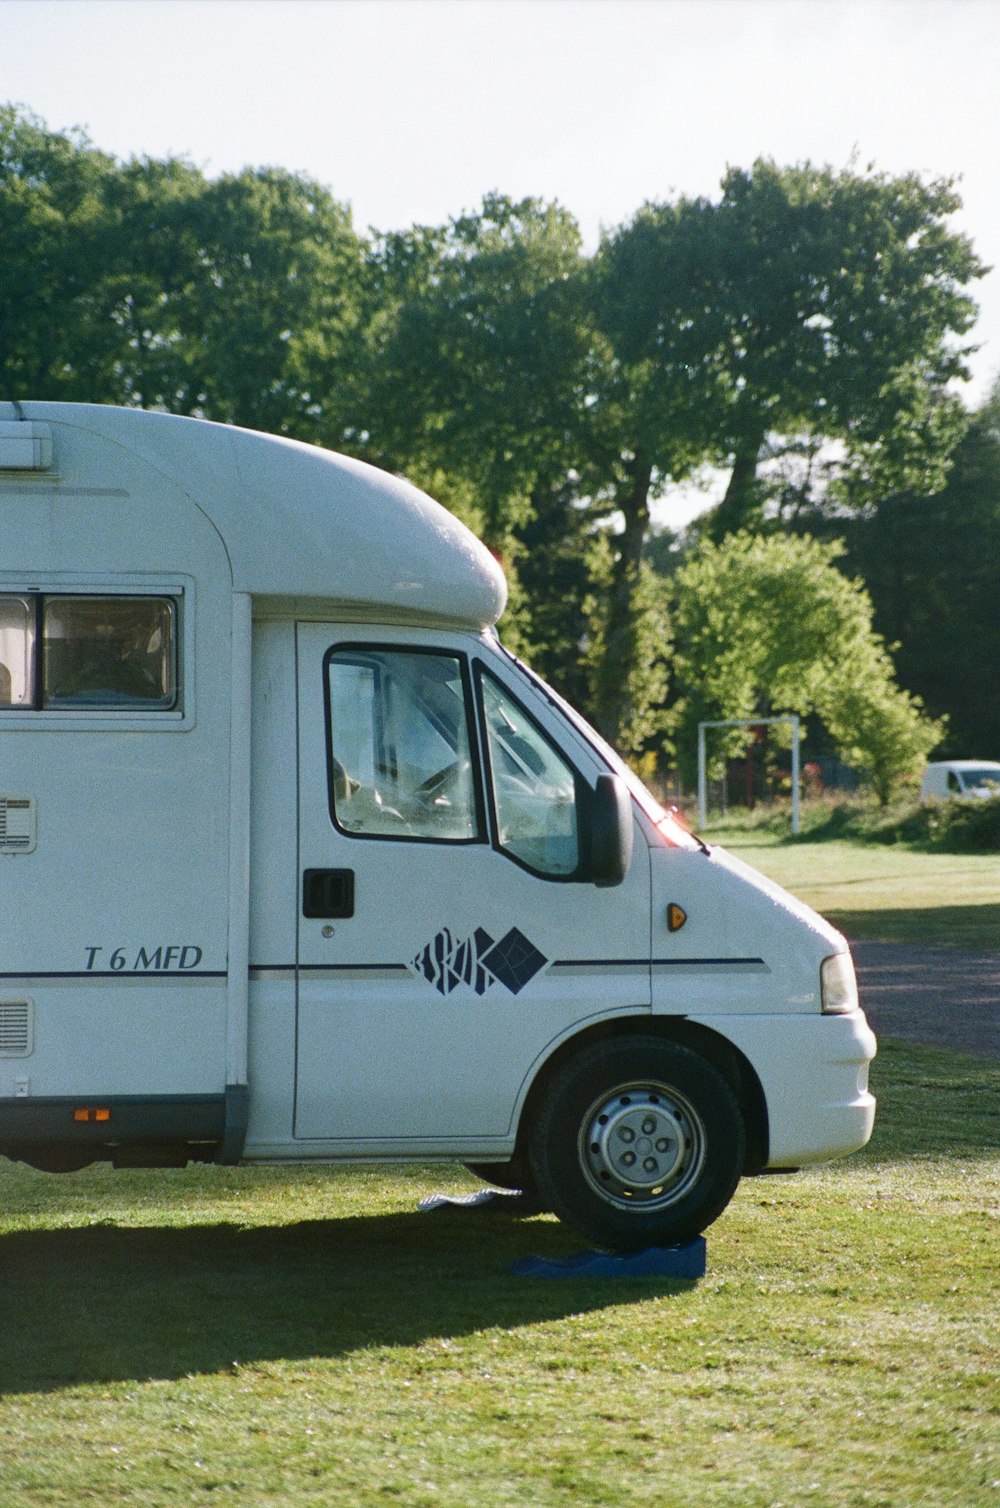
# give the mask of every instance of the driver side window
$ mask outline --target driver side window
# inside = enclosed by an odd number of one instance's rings
[[[528,714],[485,670],[480,681],[489,759],[489,775],[501,849],[533,871],[551,878],[571,878],[579,873],[581,857],[578,822],[577,782],[572,768]]]
[[[327,657],[327,694],[331,814],[337,826],[347,835],[445,842],[482,841],[483,825],[469,737],[467,677],[460,657],[437,653],[353,647],[331,650]]]

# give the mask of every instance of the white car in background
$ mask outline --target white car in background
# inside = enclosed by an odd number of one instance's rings
[[[922,777],[920,801],[1000,797],[1000,762],[988,760],[954,760],[929,764]]]

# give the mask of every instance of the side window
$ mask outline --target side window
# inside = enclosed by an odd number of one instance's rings
[[[573,770],[519,704],[484,671],[480,681],[493,799],[496,812],[500,847],[532,869],[549,876],[568,876],[578,871],[580,860],[576,782]]]
[[[0,596],[0,705],[46,710],[171,710],[177,705],[177,603],[167,597],[38,594],[24,597]]]
[[[20,597],[0,596],[0,706],[32,706],[34,699],[33,669],[35,630],[35,610],[32,601]]]
[[[327,696],[331,811],[337,826],[350,835],[455,842],[480,841],[483,833],[469,734],[466,679],[461,658],[447,654],[354,648],[333,649],[327,657]]]
[[[95,708],[134,707],[171,708],[176,700],[173,604],[169,599],[138,597],[46,597],[43,607],[42,706]]]

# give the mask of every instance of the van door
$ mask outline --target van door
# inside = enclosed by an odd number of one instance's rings
[[[579,877],[587,777],[564,757],[545,722],[545,708],[526,706],[531,690],[514,686],[498,656],[477,652],[463,636],[301,624],[297,634],[299,721],[299,871],[296,1138],[357,1143],[406,1142],[441,1151],[509,1136],[520,1090],[552,1043],[591,1018],[650,1006],[648,848],[637,841],[629,874],[617,888],[599,888]]]

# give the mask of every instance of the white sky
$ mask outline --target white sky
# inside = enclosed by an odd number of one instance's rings
[[[644,202],[684,193],[714,196],[726,165],[749,166],[756,156],[846,166],[853,157],[882,171],[960,177],[964,209],[956,221],[994,271],[975,290],[981,310],[968,402],[982,399],[1000,370],[1000,0],[0,0],[0,100],[27,106],[53,129],[82,125],[96,146],[118,155],[185,156],[209,173],[273,163],[315,177],[352,208],[358,228],[435,224],[476,206],[488,190],[559,200],[578,220],[590,246],[602,227],[622,223]]]

